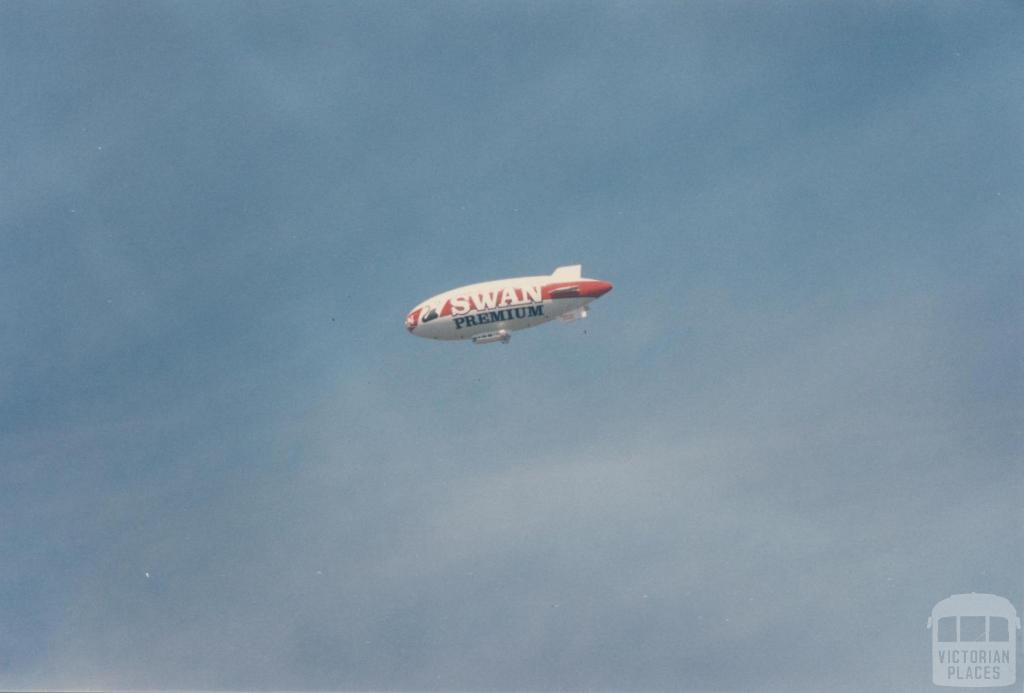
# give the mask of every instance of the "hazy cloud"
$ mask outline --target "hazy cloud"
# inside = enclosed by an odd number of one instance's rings
[[[288,5],[92,3],[6,6],[0,13],[2,176],[0,180],[0,358],[0,549],[0,685],[11,687],[367,689],[381,690],[924,689],[930,685],[926,617],[935,601],[960,591],[994,592],[1021,604],[1021,224],[1024,220],[1019,33],[1024,17],[1010,5],[700,5]],[[572,261],[617,285],[582,324],[547,326],[486,349],[413,340],[401,328],[405,309],[436,291],[491,277],[538,273]]]

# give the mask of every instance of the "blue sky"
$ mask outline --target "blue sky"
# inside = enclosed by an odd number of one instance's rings
[[[956,592],[994,592],[1022,606],[1021,336],[1024,185],[1024,14],[1015,3],[709,3],[602,3],[28,3],[0,7],[0,359],[0,687],[449,690],[930,690],[927,618],[933,603]],[[509,346],[432,343],[407,336],[401,322],[414,303],[459,284],[549,271],[572,262],[616,285],[585,321],[517,333]]]

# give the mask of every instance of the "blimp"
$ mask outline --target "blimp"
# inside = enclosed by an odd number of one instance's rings
[[[512,332],[532,327],[557,319],[567,322],[586,318],[588,304],[613,289],[612,284],[606,281],[582,277],[582,265],[559,266],[552,274],[495,280],[454,288],[423,301],[408,313],[405,320],[405,328],[415,336],[438,340],[470,340],[476,344],[500,342],[508,344]]]

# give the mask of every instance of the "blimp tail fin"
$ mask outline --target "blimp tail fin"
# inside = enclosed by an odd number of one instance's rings
[[[560,266],[551,275],[552,279],[569,281],[579,279],[581,278],[582,265]]]

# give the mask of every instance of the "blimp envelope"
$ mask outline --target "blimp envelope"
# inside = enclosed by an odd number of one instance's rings
[[[568,321],[586,318],[588,304],[613,289],[612,284],[606,281],[582,277],[582,265],[570,265],[557,268],[552,274],[504,279],[473,284],[450,290],[423,301],[410,311],[405,320],[406,329],[415,336],[440,340],[470,340],[477,344],[498,342],[509,343],[511,332],[536,326],[557,318]]]

